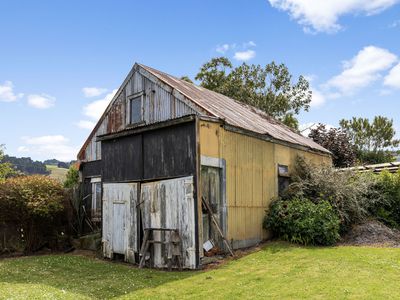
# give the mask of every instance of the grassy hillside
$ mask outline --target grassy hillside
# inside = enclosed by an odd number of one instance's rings
[[[400,278],[400,249],[389,248],[345,247],[320,248],[292,246],[285,243],[271,243],[261,250],[239,259],[232,261],[217,269],[205,271],[168,272],[137,268],[127,264],[119,264],[85,257],[69,255],[52,255],[0,260],[0,299],[107,299],[111,298],[138,299],[399,299],[398,279]]]
[[[62,168],[58,168],[57,166],[53,165],[46,165],[47,170],[48,170],[51,172],[49,176],[60,181],[60,182],[64,182],[66,177],[66,175],[68,171],[68,169]]]

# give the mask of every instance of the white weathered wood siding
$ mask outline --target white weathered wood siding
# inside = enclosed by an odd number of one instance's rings
[[[130,73],[111,102],[112,103],[107,109],[104,117],[101,121],[98,128],[94,133],[86,147],[83,160],[88,161],[101,160],[101,142],[96,142],[97,137],[104,134],[113,133],[124,129],[130,124],[130,106],[129,99],[136,94],[143,92],[143,111],[144,125],[151,124],[188,115],[196,114],[197,109],[183,95],[179,94],[170,87],[163,83],[154,76],[138,66],[130,72]]]
[[[138,193],[138,183],[103,183],[103,197],[102,201],[103,205],[103,212],[102,233],[103,253],[104,257],[112,258],[114,253],[122,254],[125,255],[125,260],[134,263],[135,261],[135,256],[134,254],[139,252],[137,241],[137,216],[136,209]]]
[[[193,188],[193,176],[188,177],[145,183],[141,185],[141,206],[144,228],[159,228],[178,229],[182,240],[182,251],[183,265],[185,268],[196,269],[195,234],[195,210]],[[155,267],[162,268],[167,267],[167,247],[158,244],[154,246],[154,254],[153,258]],[[168,239],[168,233],[156,233],[154,238],[158,240],[164,240]]]

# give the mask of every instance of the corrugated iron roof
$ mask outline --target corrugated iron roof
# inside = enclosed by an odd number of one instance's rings
[[[260,134],[271,136],[272,138],[327,153],[331,153],[330,152],[312,140],[303,136],[255,107],[245,104],[223,95],[201,87],[160,71],[144,65],[138,64],[141,67],[152,74],[165,83],[178,91],[199,106],[210,113],[214,117],[220,118],[230,125],[238,127]]]

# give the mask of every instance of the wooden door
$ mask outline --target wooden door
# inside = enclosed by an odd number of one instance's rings
[[[137,243],[138,232],[137,231],[137,214],[136,207],[138,203],[138,183],[103,183],[102,211],[102,232],[103,254],[105,257],[112,258],[114,253],[123,254],[127,262],[135,262],[135,256],[139,251]]]
[[[223,228],[223,208],[221,188],[221,169],[219,168],[207,166],[201,166],[201,183],[202,191],[201,195],[208,201],[212,209],[214,216],[218,222],[220,227]],[[212,240],[215,245],[221,249],[224,247],[222,238],[214,227],[212,223],[211,218],[207,210],[203,209],[203,216],[202,220],[203,224],[203,243],[208,240]]]

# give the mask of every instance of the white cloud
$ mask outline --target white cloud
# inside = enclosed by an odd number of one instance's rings
[[[319,32],[336,32],[343,27],[337,22],[341,16],[351,14],[364,14],[368,16],[370,15],[377,14],[400,2],[400,0],[268,0],[272,7],[288,12],[292,19],[296,20],[303,27],[306,32],[310,32],[314,31]]]
[[[96,123],[91,121],[85,120],[80,120],[80,121],[75,124],[79,127],[79,128],[92,130],[95,127]]]
[[[40,94],[42,95],[28,95],[28,105],[40,109],[46,109],[51,107],[55,105],[55,100],[57,100],[53,97],[45,94]]]
[[[318,107],[322,105],[326,102],[326,96],[321,92],[318,89],[311,87],[312,95],[312,99],[310,105],[312,107]]]
[[[372,46],[364,47],[352,60],[343,62],[343,69],[342,73],[332,78],[326,83],[325,87],[337,89],[342,94],[351,94],[359,89],[367,86],[381,77],[381,72],[389,69],[397,60],[397,56],[385,49]]]
[[[113,91],[107,94],[104,98],[90,103],[83,108],[83,114],[87,116],[94,120],[98,120],[101,116],[116,93],[118,89],[114,89]]]
[[[43,158],[55,158],[62,161],[69,161],[75,159],[78,151],[78,147],[74,147],[69,144],[69,139],[61,135],[44,135],[46,136],[30,137],[22,137],[23,142],[24,140],[25,145],[18,147],[18,152],[28,153],[32,156],[39,156]]]
[[[400,27],[400,19],[398,20],[396,20],[389,25],[389,28],[393,28]]]
[[[99,96],[107,92],[107,89],[103,88],[93,87],[84,87],[82,90],[83,93],[85,97],[94,97]]]
[[[247,42],[243,44],[243,48],[246,48],[244,49],[252,47],[256,47],[256,43],[252,41],[248,41],[250,42]]]
[[[223,45],[218,45],[216,48],[216,52],[223,54],[225,54],[228,50],[232,48],[231,45],[227,44],[221,44]]]
[[[240,51],[235,52],[234,57],[237,60],[242,61],[246,61],[251,59],[255,57],[256,56],[256,52],[253,50],[252,50],[248,49],[250,50]]]
[[[22,93],[18,94],[15,94],[14,91],[14,86],[12,82],[10,81],[6,81],[2,84],[0,84],[0,101],[5,102],[13,102],[17,100],[22,97],[23,97],[23,94]]]
[[[384,79],[384,85],[394,88],[400,89],[400,63],[398,64],[390,70],[389,75],[388,73]]]
[[[26,153],[30,151],[28,147],[24,146],[21,146],[17,148],[17,151],[21,153]]]

